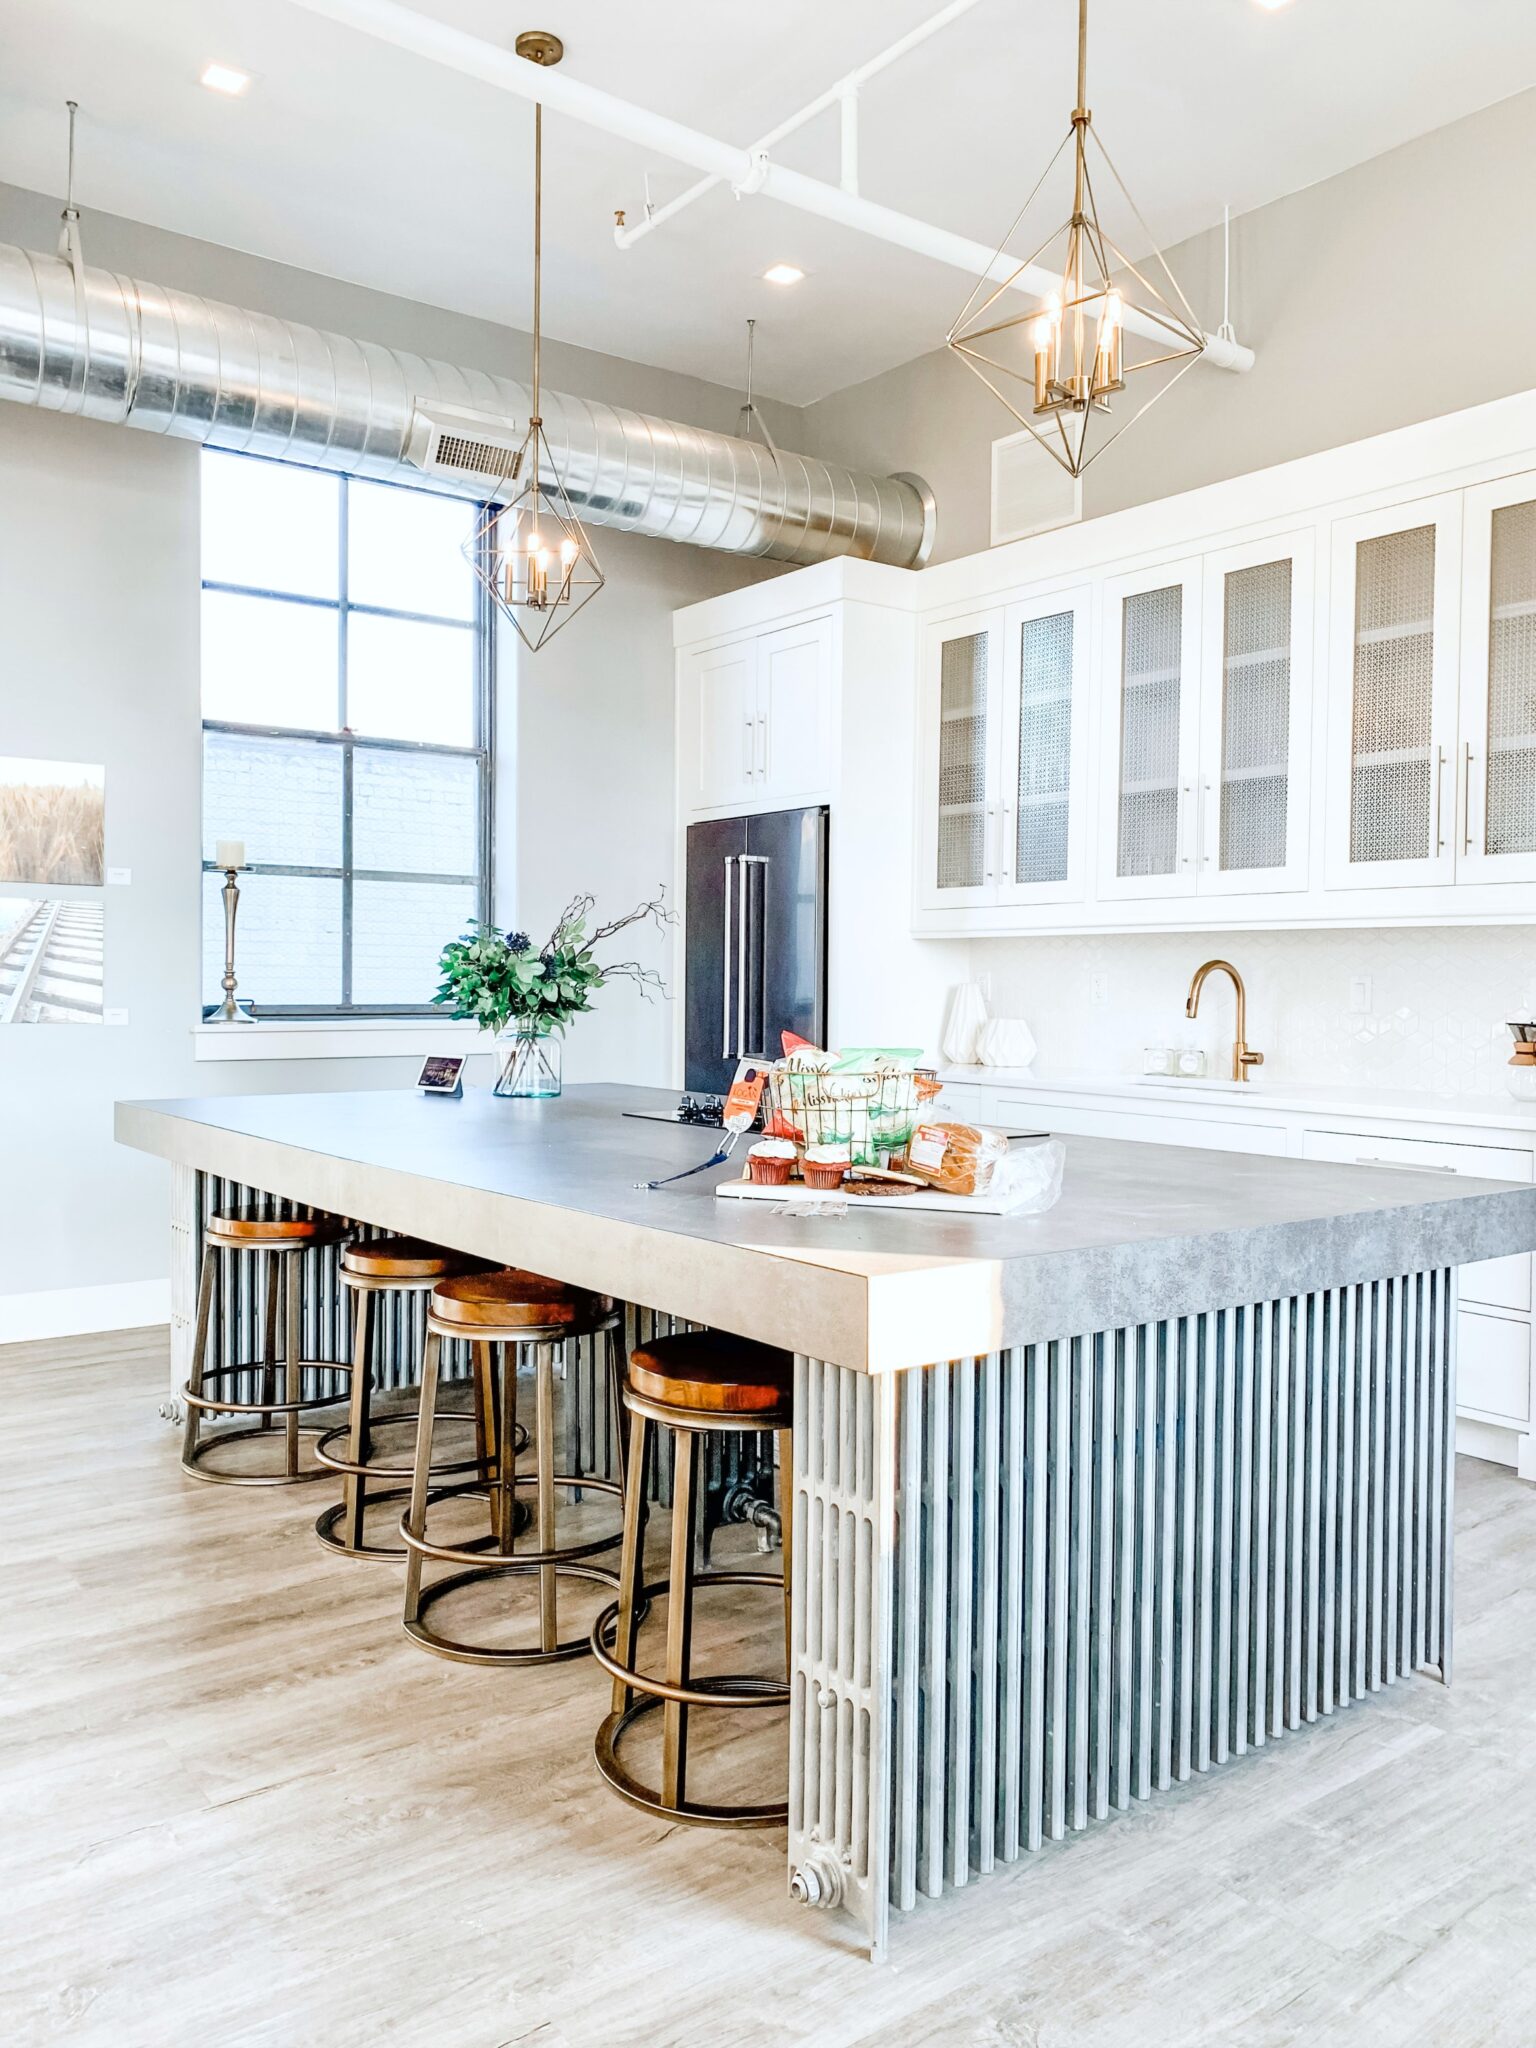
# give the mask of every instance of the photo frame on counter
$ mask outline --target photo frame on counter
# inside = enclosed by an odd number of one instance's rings
[[[424,1058],[415,1084],[424,1096],[461,1100],[463,1093],[463,1072],[467,1055],[434,1055]]]

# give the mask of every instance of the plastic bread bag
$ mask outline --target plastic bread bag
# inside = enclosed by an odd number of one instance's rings
[[[1049,1139],[1011,1146],[994,1175],[989,1195],[1006,1203],[1003,1213],[1013,1215],[1042,1213],[1052,1208],[1060,1198],[1067,1150],[1060,1140]]]
[[[999,1132],[958,1120],[925,1119],[916,1123],[907,1148],[907,1170],[940,1192],[966,1197],[990,1193],[997,1173],[1008,1152],[1008,1138]]]

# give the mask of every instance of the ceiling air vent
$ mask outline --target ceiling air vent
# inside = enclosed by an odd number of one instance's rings
[[[992,442],[991,499],[991,544],[998,545],[1079,521],[1082,515],[1082,485],[1045,452],[1028,429]]]
[[[513,419],[435,402],[427,409],[416,407],[406,453],[408,461],[428,474],[485,487],[492,496],[498,487],[511,482],[516,476],[523,433]]]

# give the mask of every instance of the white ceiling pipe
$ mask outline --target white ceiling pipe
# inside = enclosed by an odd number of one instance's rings
[[[1008,255],[771,162],[765,155],[736,147],[540,65],[388,0],[291,0],[293,4],[527,100],[540,103],[572,119],[703,171],[743,193],[761,192],[785,204],[969,274],[1011,284],[1036,300],[1062,288],[1062,277],[1034,264],[1018,267]],[[1215,335],[1205,334],[1203,360],[1221,368],[1246,372],[1255,362],[1252,349]],[[1168,328],[1127,303],[1124,327],[1163,344]]]
[[[751,145],[748,153],[754,156],[770,149],[836,103],[841,105],[840,182],[845,191],[857,192],[857,93],[861,86],[973,8],[978,0],[951,0],[949,4],[874,57],[859,65]],[[626,249],[723,182],[720,177],[706,176],[660,209],[648,209],[644,218],[632,227],[616,227],[615,244]]]

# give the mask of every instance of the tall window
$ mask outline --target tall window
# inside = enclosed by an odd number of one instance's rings
[[[203,1001],[217,1003],[223,966],[222,876],[212,860],[219,839],[245,842],[237,938],[238,991],[264,1015],[406,1014],[429,1010],[442,943],[489,910],[493,639],[488,612],[461,548],[474,514],[467,501],[272,461],[209,451],[202,460]]]

